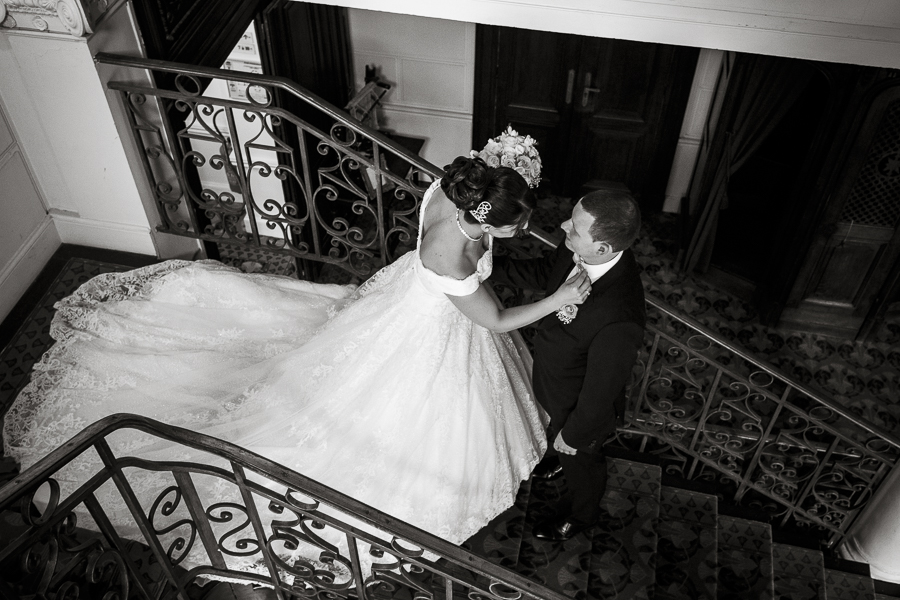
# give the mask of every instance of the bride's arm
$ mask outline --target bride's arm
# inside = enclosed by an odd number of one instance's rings
[[[590,288],[590,281],[586,273],[582,271],[569,279],[553,294],[537,302],[505,309],[499,308],[483,284],[472,294],[464,296],[446,295],[450,300],[463,314],[476,323],[495,332],[507,332],[524,326],[540,319],[567,304],[582,304]]]

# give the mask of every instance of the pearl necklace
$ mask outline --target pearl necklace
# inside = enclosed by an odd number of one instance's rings
[[[456,217],[456,222],[458,227],[460,231],[468,240],[472,242],[476,242],[481,241],[485,233],[482,233],[479,237],[475,238],[469,235],[464,229],[460,221],[460,214],[461,210],[458,209]]]

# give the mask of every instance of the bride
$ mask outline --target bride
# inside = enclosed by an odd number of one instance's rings
[[[480,158],[457,158],[424,194],[420,211],[418,246],[358,287],[317,284],[276,276],[242,273],[213,261],[170,261],[126,273],[100,275],[58,304],[51,332],[57,341],[35,368],[31,383],[23,390],[5,418],[4,449],[24,470],[92,422],[113,413],[134,413],[221,438],[269,458],[356,499],[454,543],[461,543],[514,503],[516,491],[546,449],[542,417],[532,395],[529,372],[507,332],[537,320],[563,306],[584,301],[590,284],[584,275],[573,276],[559,291],[536,303],[501,310],[483,283],[491,275],[493,239],[513,236],[527,222],[535,204],[525,178],[510,167],[489,168]],[[150,460],[191,460],[190,455],[131,432],[128,438],[110,440],[114,454],[131,453]],[[84,463],[54,475],[69,490],[84,481]],[[159,481],[150,479],[137,491],[147,505],[159,491]]]

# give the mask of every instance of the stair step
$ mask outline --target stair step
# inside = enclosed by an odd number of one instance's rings
[[[875,592],[873,579],[865,575],[853,573],[832,569],[825,569],[825,600],[875,600]]]
[[[773,564],[775,595],[776,600],[813,600],[825,598],[825,569],[823,556],[820,551],[783,544],[773,543]]]
[[[609,478],[606,493],[601,502],[602,512],[599,525],[592,530],[589,570],[587,584],[587,597],[593,599],[616,597],[642,599],[652,597],[654,589],[657,546],[657,529],[660,513],[661,470],[659,466],[619,459],[609,458],[608,463]]]
[[[462,544],[463,548],[494,563],[510,569],[514,569],[518,561],[525,525],[525,517],[531,492],[532,480],[528,479],[522,483],[513,506],[496,517],[477,533]]]
[[[717,498],[711,495],[664,485],[661,490],[661,506],[659,523],[657,529],[659,540],[657,552],[655,598],[663,600],[692,600],[716,597],[717,589],[716,578],[717,570]]]
[[[531,491],[527,507],[527,515],[524,523],[521,547],[515,569],[521,574],[553,589],[559,590],[571,596],[584,592],[587,586],[587,572],[590,561],[591,544],[590,533],[577,535],[568,541],[556,544],[535,538],[532,533],[535,524],[544,519],[554,517],[557,506],[566,493],[566,483],[564,477],[554,481],[532,481]]]
[[[900,600],[900,583],[894,583],[877,580],[874,580],[875,598],[877,600]]]
[[[746,600],[750,598],[764,600],[774,599],[774,577],[772,561],[772,544],[771,527],[766,523],[719,514],[718,519],[718,576],[717,599],[722,600]]]

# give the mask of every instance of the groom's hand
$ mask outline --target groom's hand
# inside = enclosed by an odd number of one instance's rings
[[[577,450],[564,442],[561,430],[556,437],[553,446],[555,450],[561,453],[571,455],[576,455]]]

